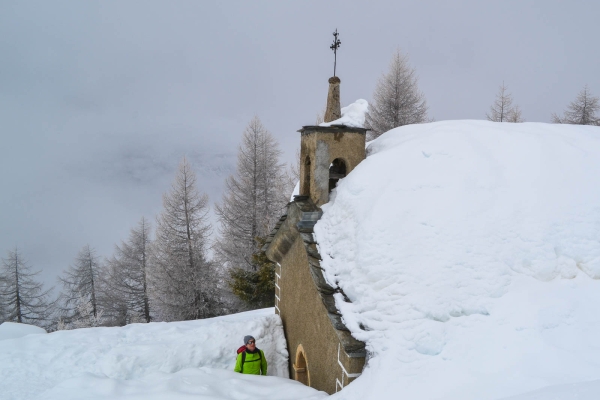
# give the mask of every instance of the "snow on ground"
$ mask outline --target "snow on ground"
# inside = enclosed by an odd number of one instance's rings
[[[321,126],[328,127],[334,125],[344,125],[350,127],[357,127],[361,128],[364,127],[365,118],[365,114],[368,109],[368,102],[363,99],[359,99],[345,107],[341,108],[341,112],[342,116],[338,119],[330,122],[325,122],[318,124]]]
[[[39,327],[30,325],[10,322],[5,322],[0,325],[0,340],[11,339],[23,337],[28,335],[37,334],[43,334],[47,333],[44,329]]]
[[[328,281],[338,284],[353,303],[345,303],[340,295],[335,299],[353,336],[365,341],[371,357],[362,376],[336,396],[345,399],[498,399],[543,389],[516,399],[555,399],[553,392],[566,394],[567,386],[547,387],[600,379],[600,154],[600,127],[532,123],[512,124],[477,121],[448,121],[396,128],[369,144],[367,159],[340,182],[315,229]],[[595,394],[583,398],[600,398],[600,386],[596,383],[574,385]]]
[[[584,382],[552,386],[532,392],[502,399],[503,400],[598,400],[600,392],[600,380],[596,380],[594,381]]]
[[[271,308],[211,319],[181,322],[137,324],[114,328],[93,328],[54,332],[46,335],[32,335],[0,341],[0,396],[1,400],[18,399],[62,400],[71,399],[143,399],[147,400],[170,399],[313,399],[322,398],[325,394],[288,379],[288,355],[280,319]],[[263,349],[269,363],[268,376],[244,376],[233,372],[237,350],[248,333],[255,337],[259,348]]]
[[[363,374],[333,398],[353,400],[376,399],[519,400],[600,399],[600,143],[600,128],[531,123],[501,124],[482,121],[452,121],[402,127],[387,133],[369,144],[368,158],[340,182],[315,229],[328,281],[340,285],[352,303],[335,298],[352,335],[366,342],[371,357]],[[24,336],[0,341],[0,397],[4,399],[232,399],[317,399],[326,396],[287,378],[287,352],[280,318],[270,309],[205,320],[169,323],[135,324],[120,328],[95,328]],[[270,377],[244,376],[232,372],[237,348],[245,334],[253,334],[268,356]]]

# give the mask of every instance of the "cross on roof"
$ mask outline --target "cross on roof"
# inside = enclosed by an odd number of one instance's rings
[[[337,53],[337,49],[341,46],[341,42],[338,38],[339,34],[336,27],[336,31],[333,34],[334,38],[334,42],[333,43],[330,47],[334,52],[334,78],[336,75],[336,69]]]

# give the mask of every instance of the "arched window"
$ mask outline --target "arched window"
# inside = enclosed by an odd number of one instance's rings
[[[310,196],[310,187],[311,175],[310,177],[311,171],[311,161],[309,156],[307,156],[304,163],[304,181],[302,186],[303,188],[301,195],[306,196]]]
[[[336,158],[331,164],[329,170],[329,193],[336,187],[338,181],[346,176],[346,165],[344,161],[340,158]]]

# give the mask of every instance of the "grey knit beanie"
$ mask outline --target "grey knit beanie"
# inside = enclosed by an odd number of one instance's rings
[[[246,345],[251,340],[255,340],[254,336],[248,335],[244,337],[244,344]]]

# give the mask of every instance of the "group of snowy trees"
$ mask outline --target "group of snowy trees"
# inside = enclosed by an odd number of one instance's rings
[[[50,330],[89,327],[104,325],[123,325],[129,322],[150,321],[147,289],[143,256],[147,250],[142,245],[147,243],[148,228],[143,219],[139,228],[132,230],[132,236],[128,242],[116,247],[116,254],[104,263],[89,245],[84,246],[77,255],[72,265],[65,270],[58,280],[61,287],[57,298],[51,299],[50,293],[53,289],[43,290],[43,284],[35,278],[40,272],[33,272],[18,248],[7,252],[7,257],[2,259],[2,269],[0,273],[0,323],[7,321],[37,325]]]
[[[61,324],[73,327],[108,325],[123,325],[134,322],[149,322],[153,320],[188,320],[221,315],[222,296],[218,293],[216,266],[207,258],[208,241],[211,228],[208,222],[208,197],[198,191],[195,175],[189,162],[184,158],[169,192],[163,195],[163,210],[156,220],[155,237],[152,241],[151,225],[144,217],[131,231],[128,239],[115,247],[115,253],[102,263],[89,246],[85,246],[79,254],[74,263],[59,279],[62,284],[62,290],[58,300]]]
[[[370,129],[370,139],[374,139],[389,130],[401,126],[411,124],[429,122],[427,115],[428,109],[424,95],[418,88],[418,81],[415,70],[409,66],[407,56],[402,54],[397,50],[390,63],[388,72],[381,76],[373,94],[373,98],[366,116],[366,127]],[[600,118],[595,115],[600,109],[600,101],[598,97],[593,97],[586,86],[569,106],[562,117],[552,113],[552,123],[561,123],[600,126]],[[518,105],[513,105],[512,95],[508,92],[508,88],[503,82],[490,109],[490,111],[486,116],[488,120],[496,122],[524,122],[521,109]]]
[[[584,87],[575,100],[570,103],[562,118],[555,113],[552,114],[552,122],[562,124],[591,125],[600,126],[600,117],[596,117],[596,112],[600,111],[600,102],[599,98],[592,95],[586,85]],[[524,122],[519,106],[513,106],[513,102],[512,95],[508,92],[507,87],[503,82],[499,89],[496,99],[490,109],[490,113],[486,115],[488,120],[496,122]]]
[[[154,232],[149,221],[144,218],[132,229],[128,239],[115,247],[114,254],[103,261],[89,245],[83,247],[72,264],[59,277],[59,293],[56,299],[50,299],[50,290],[43,291],[42,284],[35,279],[38,272],[32,272],[18,250],[10,251],[3,261],[0,277],[0,322],[7,321],[30,323],[50,329],[67,329],[108,325],[123,325],[134,322],[167,321],[205,318],[245,309],[272,305],[274,293],[274,267],[261,250],[265,238],[281,215],[291,190],[289,176],[282,162],[278,143],[256,116],[244,131],[239,151],[236,173],[228,178],[223,198],[215,207],[220,226],[215,238],[209,220],[209,198],[200,191],[191,165],[184,157],[170,190],[163,197],[163,212],[157,217]],[[210,248],[214,256],[209,257]]]

